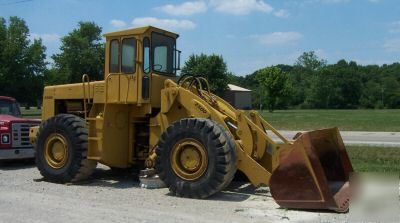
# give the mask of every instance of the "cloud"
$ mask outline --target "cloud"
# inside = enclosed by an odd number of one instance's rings
[[[270,5],[264,2],[264,0],[210,0],[206,2],[204,1],[188,1],[177,5],[169,4],[154,8],[155,9],[174,16],[188,16],[193,14],[206,12],[208,8],[213,8],[215,11],[228,14],[237,15],[247,15],[255,11],[266,13],[271,13],[277,17],[281,18],[285,18],[289,17],[288,11],[282,9],[280,10],[276,10]]]
[[[301,33],[297,32],[274,32],[272,33],[260,35],[253,35],[252,37],[256,39],[261,43],[267,45],[280,45],[290,43],[297,41],[303,37],[303,36]]]
[[[391,40],[387,40],[384,44],[384,46],[383,46],[386,51],[391,52],[400,52],[400,39],[389,39]]]
[[[171,15],[180,16],[188,16],[193,14],[202,13],[207,11],[207,7],[205,2],[201,1],[195,1],[191,2],[185,2],[179,5],[175,5],[169,4],[155,8],[156,9]]]
[[[53,42],[57,42],[59,41],[61,37],[57,34],[43,34],[31,33],[29,39],[30,37],[30,40],[38,39],[42,39],[43,42],[48,43]]]
[[[288,11],[281,9],[282,10],[275,11],[274,14],[276,17],[283,18],[288,18],[290,15]]]
[[[400,20],[398,21],[396,21],[389,24],[390,29],[389,30],[390,33],[399,33],[400,31]]]
[[[151,25],[162,28],[167,29],[194,29],[196,26],[196,24],[189,20],[185,20],[167,19],[161,19],[153,17],[139,17],[141,18],[137,18],[133,19],[132,24],[134,26],[144,26]]]
[[[210,0],[210,5],[214,7],[216,11],[235,15],[246,15],[253,11],[257,11],[266,13],[270,13],[273,11],[273,7],[266,3],[262,0]]]
[[[125,27],[127,25],[124,21],[115,19],[114,19],[110,21],[110,23],[113,27],[120,28]]]
[[[312,3],[326,3],[330,4],[343,3],[349,2],[351,0],[310,0],[307,2]]]

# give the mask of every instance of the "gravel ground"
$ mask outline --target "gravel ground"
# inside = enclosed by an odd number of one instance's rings
[[[173,222],[258,222],[345,222],[349,215],[329,212],[299,211],[282,209],[275,203],[270,195],[268,187],[255,188],[245,182],[234,182],[225,190],[205,200],[200,200],[180,198],[169,195],[168,189],[140,189],[138,180],[132,175],[117,175],[112,172],[107,167],[99,165],[92,177],[87,181],[78,185],[66,185],[50,183],[42,180],[41,176],[33,164],[20,161],[0,164],[0,222],[120,222],[160,222],[164,223]]]

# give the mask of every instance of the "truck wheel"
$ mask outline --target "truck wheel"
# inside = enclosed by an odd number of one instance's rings
[[[169,126],[161,136],[156,151],[157,156],[156,163],[156,169],[160,178],[168,186],[170,191],[175,195],[183,197],[196,198],[206,198],[225,188],[232,180],[237,169],[235,144],[231,136],[223,127],[209,119],[193,118],[179,120]]]
[[[97,164],[97,162],[92,160],[87,160],[88,133],[85,122],[83,119],[77,116],[69,114],[59,114],[45,121],[40,127],[38,134],[38,138],[36,146],[36,164],[42,176],[51,181],[64,183],[69,182],[74,182],[86,179],[91,175]]]

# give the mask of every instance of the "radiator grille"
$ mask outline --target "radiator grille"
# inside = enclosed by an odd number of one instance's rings
[[[13,123],[12,126],[12,147],[32,147],[29,140],[29,128],[36,125],[32,123]]]

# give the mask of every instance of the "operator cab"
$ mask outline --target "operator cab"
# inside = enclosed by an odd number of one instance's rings
[[[159,95],[164,83],[165,79],[175,79],[177,72],[180,68],[180,52],[176,47],[176,40],[179,35],[165,30],[150,26],[137,28],[113,32],[105,34],[106,42],[105,80],[108,87],[108,92],[120,92],[117,94],[107,95],[107,102],[142,104],[151,103],[154,107],[158,107],[160,103]]]

